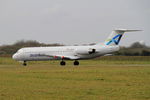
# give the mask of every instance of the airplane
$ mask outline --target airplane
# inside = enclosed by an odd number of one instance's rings
[[[118,45],[124,33],[127,32],[141,31],[142,30],[137,30],[119,29],[115,29],[117,30],[113,30],[111,34],[109,36],[104,42],[95,44],[96,45],[82,46],[68,46],[50,47],[28,47],[19,49],[12,57],[13,59],[18,61],[22,61],[24,66],[28,65],[27,64],[27,61],[37,61],[54,60],[61,60],[60,63],[60,65],[65,66],[63,65],[67,65],[66,64],[65,60],[74,60],[73,64],[75,65],[79,65],[79,61],[77,60],[90,59],[102,56],[108,55],[119,50],[120,49],[119,45]]]

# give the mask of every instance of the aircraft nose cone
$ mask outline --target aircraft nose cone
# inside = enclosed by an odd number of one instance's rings
[[[12,58],[15,60],[17,60],[17,55],[15,54],[13,54]]]

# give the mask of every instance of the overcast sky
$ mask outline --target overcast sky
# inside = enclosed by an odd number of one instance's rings
[[[67,45],[82,44],[97,43],[102,42],[106,39],[113,29],[119,28],[136,29],[141,29],[145,31],[140,32],[126,33],[121,41],[120,45],[128,45],[136,41],[145,41],[146,45],[150,45],[150,0],[0,0],[0,45],[7,44],[12,44],[19,40],[36,40],[40,42],[47,43],[62,43]]]

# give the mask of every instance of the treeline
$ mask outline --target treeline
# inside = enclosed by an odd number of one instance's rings
[[[61,44],[56,43],[54,44],[50,44],[40,43],[36,41],[31,40],[27,41],[22,40],[20,41],[19,41],[11,45],[4,45],[0,46],[0,56],[10,56],[15,53],[18,49],[25,47],[36,47],[51,46],[64,46]],[[117,52],[113,54],[117,55],[132,56],[150,56],[150,49],[149,47],[138,42],[133,43],[130,47],[121,47],[121,49]]]
[[[115,55],[119,55],[130,56],[150,56],[150,48],[147,46],[138,42],[136,42],[131,45],[132,46],[126,47],[121,47],[121,48],[117,53],[116,51]]]
[[[37,47],[52,46],[62,46],[62,44],[54,43],[55,44],[50,44],[40,43],[34,40],[30,40],[26,41],[22,40],[21,41],[17,41],[17,42],[11,45],[6,45],[0,46],[0,56],[10,56],[15,53],[18,49],[25,47]]]

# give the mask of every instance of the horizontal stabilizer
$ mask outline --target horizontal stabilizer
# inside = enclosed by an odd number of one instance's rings
[[[139,31],[143,31],[141,30],[135,30],[123,29],[117,29],[113,31],[124,32],[132,32]]]

